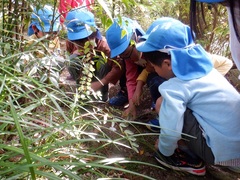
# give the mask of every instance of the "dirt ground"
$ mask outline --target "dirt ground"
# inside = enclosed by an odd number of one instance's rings
[[[185,173],[164,168],[162,169],[153,156],[153,148],[154,144],[159,134],[150,132],[144,125],[136,125],[136,124],[128,128],[135,133],[148,134],[147,136],[141,136],[137,137],[137,142],[139,145],[138,150],[140,151],[135,153],[126,148],[122,148],[108,147],[106,152],[109,157],[123,156],[128,158],[132,160],[149,163],[157,166],[155,167],[149,166],[141,164],[129,164],[125,165],[125,169],[132,170],[150,177],[157,180],[197,180],[201,179],[214,180],[240,180],[240,174],[233,172],[226,168],[208,165],[205,166],[207,171],[205,176],[200,177]],[[151,105],[151,97],[149,91],[145,86],[144,90],[144,94],[140,105],[137,110],[138,117],[135,121],[145,123],[149,120],[155,117],[156,114],[150,109]],[[225,76],[240,93],[240,80],[238,80],[239,72],[237,69],[233,69]],[[112,172],[108,172],[109,177],[113,177],[124,178],[130,180],[143,180],[144,178],[137,176],[116,172]],[[116,85],[110,87],[109,92],[109,96],[110,98],[118,93],[119,87],[120,86]],[[112,113],[117,115],[125,109],[122,107],[111,107]],[[114,127],[118,130],[119,125],[117,123]],[[63,82],[67,74],[61,77]],[[108,105],[105,107],[109,109]],[[111,136],[111,131],[109,131],[109,132]],[[71,83],[70,81],[66,83]]]

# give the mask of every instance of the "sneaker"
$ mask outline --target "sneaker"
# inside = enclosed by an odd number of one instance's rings
[[[179,149],[176,149],[173,155],[168,157],[166,156],[165,156],[158,151],[158,153],[156,153],[155,158],[160,164],[168,168],[179,171],[187,172],[191,174],[200,176],[204,176],[206,172],[205,166],[202,160],[198,158],[192,158],[191,156],[184,152]]]
[[[120,90],[117,95],[109,99],[109,104],[113,106],[123,106],[128,102],[128,98],[127,93],[124,92]]]
[[[157,118],[155,119],[153,119],[147,122],[148,125],[145,126],[151,131],[154,132],[160,132],[159,121]]]

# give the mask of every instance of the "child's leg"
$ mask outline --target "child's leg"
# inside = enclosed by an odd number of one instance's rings
[[[203,138],[203,133],[198,122],[190,109],[187,109],[184,115],[184,124],[182,132],[187,135],[183,135],[183,138],[186,139],[185,142],[189,149],[195,154],[201,158],[201,159],[210,164],[214,164],[214,157],[210,147],[206,144],[206,141],[204,137]],[[186,136],[188,135],[193,136],[193,137]]]

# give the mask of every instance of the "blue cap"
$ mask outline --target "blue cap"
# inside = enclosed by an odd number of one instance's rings
[[[199,2],[212,3],[217,3],[225,1],[226,0],[195,0]]]
[[[186,25],[177,20],[172,18],[168,18],[167,22],[165,18],[159,18],[158,21],[158,25],[154,27],[148,36],[146,36],[146,41],[141,43],[137,44],[137,49],[142,52],[146,52],[157,51],[163,49],[167,46],[182,48],[195,42],[191,36],[191,33],[190,28]]]
[[[172,69],[175,75],[179,78],[183,80],[187,80],[199,78],[205,75],[211,71],[213,67],[211,59],[207,53],[200,45],[196,45],[193,40],[190,27],[175,19],[170,19],[166,22],[164,18],[162,22],[160,17],[160,24],[153,28],[146,40],[142,42],[138,43],[136,47],[138,51],[145,52],[159,51],[162,52],[167,53],[171,55]]]
[[[106,38],[109,46],[111,50],[111,58],[115,57],[125,51],[129,45],[132,37],[133,33],[136,33],[137,36],[141,36],[145,34],[144,30],[141,27],[135,20],[132,20],[126,17],[122,17],[121,19],[115,18],[113,24],[107,29],[106,34]]]
[[[36,25],[36,26],[40,31],[44,32],[59,31],[61,27],[60,24],[60,16],[58,12],[54,12],[54,8],[48,5],[46,5],[41,9],[39,9],[35,8],[31,16],[31,21],[30,25],[28,29],[28,34],[29,36],[33,34],[34,34],[34,32],[32,28],[32,25]]]
[[[162,17],[160,18],[159,18],[152,22],[152,23],[147,30],[145,35],[142,36],[138,39],[141,41],[146,40],[152,30],[158,25],[166,21],[166,22],[169,21],[176,21],[177,24],[177,20],[174,19],[169,17]]]
[[[67,35],[69,40],[76,40],[85,38],[90,36],[94,31],[98,31],[98,36],[100,36],[99,32],[95,23],[95,19],[93,14],[89,11],[84,9],[76,9],[71,11],[67,13],[65,24],[67,28]]]

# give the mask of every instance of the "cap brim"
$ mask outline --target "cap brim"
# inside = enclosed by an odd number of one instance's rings
[[[28,28],[28,36],[30,36],[34,34],[34,32],[32,28],[32,23]]]
[[[46,32],[50,32],[50,30],[54,32],[56,32],[60,30],[61,28],[60,23],[56,23],[58,24],[54,24],[54,25],[52,28],[51,25],[44,25],[44,27],[42,27],[38,24],[36,24],[37,28],[41,31]]]
[[[200,2],[211,3],[217,3],[225,1],[223,0],[196,0]]]
[[[111,53],[110,57],[113,58],[117,56],[125,51],[129,45],[130,41],[130,39],[126,41],[121,44],[121,45],[114,49],[111,49]]]
[[[142,41],[144,42],[141,42],[136,45],[136,49],[141,52],[148,52],[157,51],[157,49],[148,44],[146,41]]]
[[[139,38],[139,41],[144,41],[148,38],[149,34],[146,34],[142,36]]]

